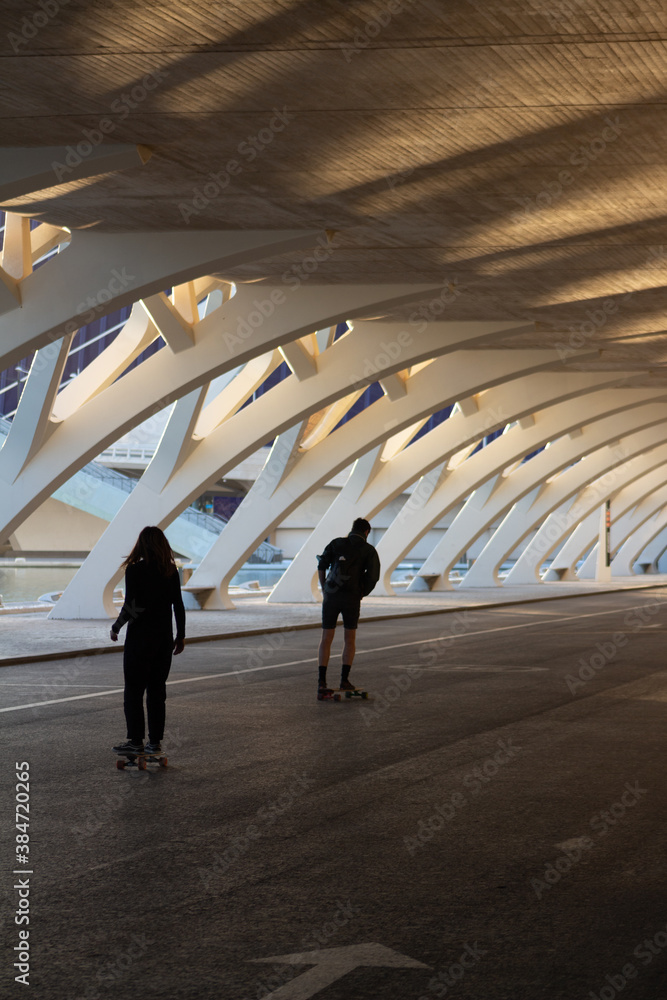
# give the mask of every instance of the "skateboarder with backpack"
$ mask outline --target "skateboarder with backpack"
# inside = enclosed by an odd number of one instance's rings
[[[333,690],[327,687],[326,674],[338,617],[342,615],[344,630],[344,640],[340,689],[353,691],[356,687],[348,680],[355,653],[356,634],[362,598],[370,594],[379,579],[380,564],[376,549],[367,540],[372,525],[364,518],[356,518],[347,537],[334,538],[318,558],[318,574],[323,593],[322,616],[322,634],[319,651],[318,699],[330,697]]]

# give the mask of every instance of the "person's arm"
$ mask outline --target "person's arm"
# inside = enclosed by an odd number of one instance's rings
[[[123,605],[117,619],[111,627],[110,634],[111,641],[117,641],[120,630],[126,623],[136,618],[142,609],[137,608],[136,566],[131,565],[126,568],[125,579],[125,597]]]
[[[172,603],[176,620],[176,636],[173,650],[175,656],[184,650],[185,628],[185,610],[182,596],[178,571],[173,574],[172,581]]]
[[[376,550],[373,546],[369,545],[369,556],[366,564],[364,584],[364,596],[368,596],[372,591],[378,582],[380,575],[380,564],[379,557]]]
[[[320,585],[323,592],[326,580],[327,571],[333,561],[333,554],[331,550],[332,543],[330,542],[325,548],[322,554],[317,557],[318,561],[318,576]]]

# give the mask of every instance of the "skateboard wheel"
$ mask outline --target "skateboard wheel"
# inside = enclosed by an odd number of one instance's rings
[[[141,758],[137,761],[138,768],[142,770],[146,770],[146,763],[145,759]]]
[[[364,692],[361,694],[362,700],[367,700],[368,698],[368,693],[366,692]]]
[[[125,768],[125,762],[120,759],[116,761],[116,768],[121,770]]]
[[[159,759],[159,765],[162,767],[167,767],[168,761],[167,757],[163,757]]]
[[[347,691],[345,692],[345,696],[347,699],[351,699],[352,695],[352,693],[351,691]]]
[[[339,702],[342,700],[340,694],[336,694],[333,696],[333,700],[337,702]]]

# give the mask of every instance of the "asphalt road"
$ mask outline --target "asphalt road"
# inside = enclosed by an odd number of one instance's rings
[[[657,1000],[667,995],[667,918],[664,773],[667,673],[664,662],[667,590],[655,589],[361,625],[352,679],[372,692],[369,702],[321,703],[315,699],[317,630],[191,645],[173,664],[168,697],[168,769],[146,772],[116,770],[111,745],[124,736],[119,656],[25,665],[1,670],[2,966],[6,995],[63,1000],[129,1000],[133,997],[303,1000],[382,1000],[450,997],[454,1000],[613,1000]],[[29,956],[26,994],[13,963]],[[29,865],[15,859],[29,845]],[[329,678],[336,680],[337,654]]]

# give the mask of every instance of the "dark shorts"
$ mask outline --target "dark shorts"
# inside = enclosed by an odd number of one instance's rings
[[[352,630],[357,628],[360,612],[361,598],[351,597],[337,593],[324,595],[322,606],[322,629],[332,629],[336,627],[338,616],[342,614],[344,628]]]

